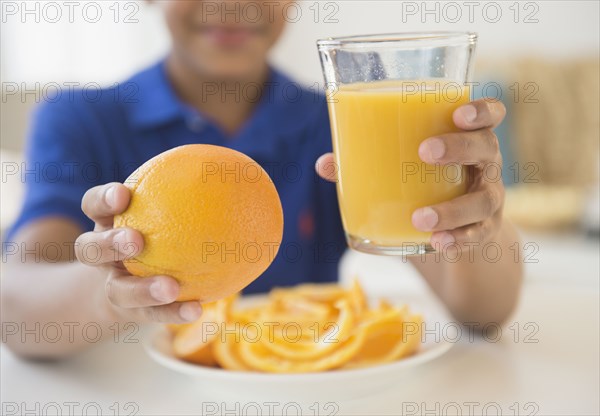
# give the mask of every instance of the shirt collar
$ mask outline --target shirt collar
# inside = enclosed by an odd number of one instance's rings
[[[202,114],[185,104],[177,97],[167,76],[165,60],[161,61],[136,75],[120,87],[124,90],[122,95],[131,97],[125,104],[130,115],[130,121],[133,127],[140,130],[149,129],[170,123],[177,120],[203,120]],[[282,99],[278,92],[283,84],[290,81],[271,66],[269,78],[265,91],[255,110],[254,114],[248,122],[253,125],[257,118],[262,119],[265,114]]]
[[[145,129],[159,126],[173,121],[189,114],[189,110],[184,105],[177,97],[174,92],[166,73],[165,66],[165,60],[161,61],[136,75],[124,84],[122,88],[131,90],[129,92],[131,99],[127,101],[126,105],[130,115],[130,120],[134,128]]]

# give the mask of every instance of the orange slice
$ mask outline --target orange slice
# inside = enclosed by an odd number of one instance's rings
[[[227,314],[231,309],[237,295],[233,295],[215,302],[207,303],[203,305],[203,312],[200,318],[193,323],[181,325],[174,336],[173,343],[173,350],[176,356],[184,360],[198,364],[212,366],[217,364],[210,345],[220,336],[221,327],[225,324]]]
[[[221,333],[217,340],[212,345],[212,352],[215,359],[219,366],[225,369],[235,371],[247,371],[252,369],[242,361],[239,354],[240,336],[239,331],[239,327],[229,323],[225,325],[226,331]]]
[[[349,361],[352,357],[360,348],[365,338],[363,333],[358,333],[350,338],[330,354],[325,355],[319,358],[315,359],[299,361],[286,358],[273,354],[267,349],[263,343],[257,342],[249,342],[242,340],[239,344],[239,351],[241,359],[250,367],[255,370],[276,373],[293,373],[314,372],[327,370],[338,367]]]
[[[239,310],[233,310],[229,313],[228,318],[228,322],[237,322],[242,325],[246,325],[250,323],[257,323],[264,308],[263,304],[258,306],[256,306]]]
[[[284,297],[300,297],[309,300],[326,304],[333,305],[338,300],[346,295],[346,290],[341,286],[337,284],[316,284],[310,283],[308,284],[303,284],[290,288],[276,288],[271,291],[270,296],[271,299],[278,299]]]
[[[415,352],[419,348],[421,341],[422,317],[418,315],[407,316],[405,311],[397,310],[398,314],[395,318],[382,320],[380,324],[372,328],[365,342],[355,356],[343,368],[356,368],[382,364],[398,360]]]
[[[345,364],[352,360],[355,355],[359,352],[366,341],[371,337],[374,332],[379,332],[382,327],[389,325],[389,322],[398,318],[397,314],[384,314],[377,319],[365,322],[359,325],[346,341],[340,343],[339,348],[333,349],[330,353],[314,359],[302,360],[296,360],[282,357],[271,353],[263,343],[257,342],[248,342],[242,338],[239,347],[240,358],[250,367],[256,370],[277,373],[299,373],[325,371],[341,367]]]
[[[323,326],[328,327],[327,331],[320,333],[314,330],[306,333],[307,336],[296,341],[292,341],[280,331],[273,331],[273,334],[267,334],[260,339],[266,349],[279,356],[293,360],[307,360],[319,358],[339,347],[342,343],[350,337],[356,323],[355,315],[352,307],[347,299],[342,299],[335,305],[339,312],[337,321]]]
[[[351,302],[353,308],[356,315],[359,316],[368,310],[368,305],[367,298],[357,278],[355,278],[348,292],[348,296]]]
[[[340,368],[353,368],[369,366],[395,361],[414,353],[421,345],[422,316],[410,314],[407,306],[399,308],[382,299],[376,307],[370,308],[365,293],[357,279],[348,289],[335,284],[306,284],[291,288],[279,288],[272,290],[265,302],[244,308],[235,308],[237,294],[204,306],[204,313],[200,320],[191,324],[168,326],[173,334],[173,349],[179,358],[202,365],[218,365],[223,369],[237,371],[256,371],[276,373],[300,373],[324,371]]]
[[[166,326],[170,333],[174,335],[175,334],[181,329],[182,329],[192,324],[188,323],[183,323],[181,324],[167,324]]]
[[[174,335],[173,344],[173,350],[175,355],[183,360],[199,364],[211,366],[216,364],[209,345],[218,337],[219,331],[219,322],[222,322],[217,309],[214,304],[208,304],[203,306],[203,312],[200,319],[179,329]]]

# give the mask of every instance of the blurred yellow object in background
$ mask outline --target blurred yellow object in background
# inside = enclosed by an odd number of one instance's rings
[[[481,61],[477,73],[486,73],[489,79],[501,80],[504,89],[502,98],[508,108],[504,137],[499,137],[506,150],[503,176],[507,187],[504,215],[519,226],[537,231],[583,227],[598,232],[597,192],[589,192],[599,187],[600,161],[600,64],[598,56],[566,59],[555,59],[539,57]],[[586,205],[593,212],[584,215]]]
[[[576,187],[568,186],[530,185],[521,185],[507,189],[504,215],[519,226],[538,229],[551,228],[555,229],[571,226],[579,220],[582,214],[583,204],[583,192]]]

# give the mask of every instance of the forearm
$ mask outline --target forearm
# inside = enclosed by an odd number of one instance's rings
[[[51,263],[45,262],[31,263],[16,261],[9,261],[3,266],[2,289],[2,324],[3,342],[19,355],[34,358],[56,358],[69,355],[115,334],[108,328],[119,319],[106,300],[103,277],[95,268],[85,266],[76,261],[71,262]]]
[[[466,323],[475,322],[482,326],[488,323],[501,323],[505,321],[516,306],[522,281],[523,269],[518,235],[512,224],[505,220],[492,242],[473,246],[469,249],[464,249],[459,253],[448,250],[444,255],[438,256],[434,254],[425,256],[425,260],[421,257],[415,257],[410,260],[421,273],[437,295],[442,299],[456,319]]]

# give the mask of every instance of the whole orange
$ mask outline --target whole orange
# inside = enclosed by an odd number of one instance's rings
[[[195,144],[173,148],[147,161],[126,180],[125,185],[131,189],[131,201],[126,211],[114,218],[114,227],[129,227],[140,231],[144,238],[144,249],[138,256],[124,261],[126,269],[135,276],[170,275],[180,283],[179,301],[192,300],[208,302],[223,298],[243,289],[267,269],[277,253],[283,234],[283,213],[278,193],[268,174],[254,160],[239,152],[219,146]]]

